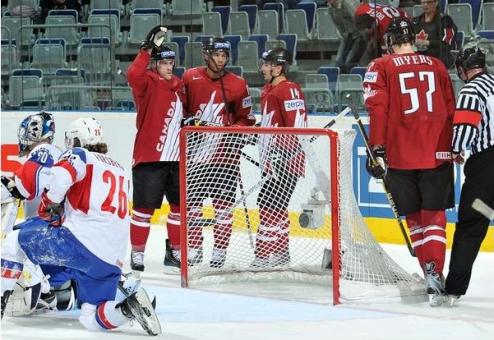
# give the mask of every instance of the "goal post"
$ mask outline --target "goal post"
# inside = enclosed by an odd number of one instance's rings
[[[373,237],[360,213],[353,191],[352,168],[352,148],[356,133],[352,129],[337,131],[323,129],[303,128],[220,127],[201,126],[182,128],[180,135],[181,273],[182,287],[196,287],[227,282],[248,282],[270,280],[322,285],[335,305],[344,301],[378,296],[383,297],[422,295],[424,286],[392,260]]]

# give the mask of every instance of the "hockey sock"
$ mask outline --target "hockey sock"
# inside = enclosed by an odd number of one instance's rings
[[[95,316],[96,320],[101,327],[105,329],[113,329],[118,327],[126,323],[130,319],[121,312],[120,308],[115,308],[118,303],[117,301],[107,301],[97,306]]]
[[[445,259],[446,241],[446,215],[444,210],[421,210],[421,219],[424,226],[423,239],[423,245],[424,261],[425,263],[433,261],[436,265],[435,268],[437,273],[442,273]]]
[[[132,250],[139,251],[144,251],[145,249],[150,230],[150,222],[154,209],[152,208],[135,208],[132,210],[130,230],[130,234]]]
[[[180,210],[178,205],[174,204],[170,204],[170,211],[168,215],[166,228],[167,227],[168,238],[173,249],[180,249]]]
[[[286,212],[281,213],[281,221],[279,226],[278,235],[278,243],[276,248],[277,248],[275,252],[278,253],[284,254],[284,253],[288,252],[289,244],[289,225],[288,212],[284,211]]]
[[[255,251],[256,257],[265,258],[269,257],[271,253],[275,251],[279,251],[281,249],[276,249],[278,246],[278,242],[280,234],[281,229],[280,225],[282,225],[284,221],[284,215],[282,211],[265,208],[260,208],[260,223],[258,233],[256,239],[256,247]],[[288,235],[285,236],[288,238]]]
[[[423,245],[423,228],[421,222],[421,210],[413,213],[406,215],[406,221],[410,232],[410,236],[413,248],[417,256],[419,262],[420,268],[424,269],[423,268],[424,264],[424,257],[422,243]]]
[[[200,222],[203,218],[202,210],[200,206],[195,207],[191,207],[188,215],[190,219],[189,222],[188,239],[189,247],[196,249],[202,248],[202,243],[203,239],[202,234],[202,228],[203,226],[201,222]]]
[[[221,200],[213,200],[213,206],[215,209],[216,222],[214,228],[214,248],[219,249],[226,249],[229,244],[232,232],[233,215],[231,211],[231,203]]]

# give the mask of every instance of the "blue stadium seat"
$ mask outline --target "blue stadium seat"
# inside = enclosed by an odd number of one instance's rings
[[[455,4],[449,4],[447,11],[448,15],[451,16],[457,27],[458,31],[464,31],[466,35],[470,35],[474,31],[472,15],[472,6],[468,3],[459,3]]]
[[[308,30],[310,32],[311,32],[314,24],[315,18],[315,14],[317,7],[316,3],[300,3],[296,5],[296,9],[301,9],[305,11],[307,20]]]
[[[32,67],[40,69],[46,74],[54,74],[55,70],[59,68],[64,67],[66,62],[66,43],[64,39],[51,39],[43,38],[37,40],[33,47],[33,57],[31,65]]]
[[[187,36],[172,36],[171,41],[177,43],[179,48],[179,57],[180,63],[182,66],[184,61],[185,55],[185,51],[184,47],[187,42],[189,42],[189,37]]]
[[[359,75],[364,79],[366,71],[367,71],[367,67],[361,66],[356,66],[351,69],[350,74],[357,74]]]
[[[231,57],[230,64],[236,65],[235,64],[237,63],[238,53],[238,45],[241,39],[241,35],[225,35],[224,38],[226,41],[230,42],[231,48]]]
[[[293,34],[280,34],[278,37],[279,40],[285,41],[286,45],[286,49],[289,51],[292,56],[293,60],[293,64],[296,64],[297,41],[297,35]]]
[[[465,3],[470,4],[470,5],[472,9],[472,26],[474,30],[478,25],[481,11],[483,0],[459,0],[459,3]],[[493,18],[490,19],[493,20]]]
[[[264,34],[268,35],[269,39],[273,39],[278,36],[279,32],[280,32],[278,24],[277,25],[278,19],[278,12],[274,10],[262,10],[258,12],[258,25],[259,29],[258,30],[260,34]]]
[[[223,36],[223,30],[221,22],[221,17],[220,13],[216,12],[205,12],[202,14],[203,24],[203,33],[207,35],[219,36]]]
[[[440,11],[443,13],[445,13],[448,5],[448,0],[440,0],[440,5],[439,3],[440,9]]]
[[[491,19],[494,18],[494,3],[484,3],[483,7],[482,16],[482,29],[485,30],[494,30],[494,20]]]
[[[253,34],[255,35],[251,35],[249,38],[250,41],[256,41],[258,45],[259,56],[259,60],[262,56],[262,54],[265,50],[266,52],[265,46],[268,39],[268,35],[264,34]]]
[[[329,88],[332,92],[335,96],[337,91],[337,86],[340,73],[340,71],[339,67],[329,66],[322,66],[318,69],[318,73],[327,75]]]
[[[479,31],[478,34],[481,38],[484,38],[490,40],[494,40],[494,30],[481,30],[483,31]]]
[[[266,3],[263,9],[266,10],[273,10],[277,12],[278,14],[278,18],[279,32],[283,32],[284,30],[284,5],[281,3]]]
[[[457,31],[454,38],[455,45],[455,49],[458,50],[462,49],[463,45],[464,45],[465,35],[463,31]]]
[[[250,32],[253,33],[256,27],[256,23],[257,17],[258,8],[257,5],[240,5],[239,7],[239,11],[243,11],[247,12],[248,16],[248,20],[250,29]]]
[[[228,28],[229,15],[232,10],[231,6],[214,6],[211,11],[213,12],[217,12],[220,14],[221,18],[221,23],[223,32],[226,32]]]
[[[180,78],[182,77],[184,72],[185,72],[185,68],[183,67],[174,67],[173,72],[174,75]]]

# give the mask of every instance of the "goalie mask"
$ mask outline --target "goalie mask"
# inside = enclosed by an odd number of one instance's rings
[[[19,153],[20,157],[26,155],[34,146],[43,141],[47,141],[48,143],[52,143],[55,131],[55,124],[53,115],[42,110],[40,113],[34,114],[27,117],[21,122],[17,133],[20,152]]]
[[[399,45],[407,43],[413,44],[415,40],[415,37],[412,23],[409,19],[402,17],[393,20],[389,25],[386,32],[385,37],[386,46],[388,50],[392,53],[393,49],[392,48],[393,45]]]
[[[466,72],[472,69],[485,69],[485,55],[481,49],[477,47],[471,47],[463,50],[458,54],[456,59],[455,64],[459,78],[465,82],[467,81]]]
[[[230,55],[231,46],[229,42],[222,38],[211,38],[210,40],[203,44],[203,50],[202,48],[204,59],[208,68],[215,73],[220,73],[224,71],[224,69],[228,63]],[[224,52],[226,59],[223,65],[218,65],[217,61],[214,59],[214,55],[219,52]]]
[[[80,118],[72,122],[69,128],[65,133],[65,145],[67,148],[78,147],[83,147],[87,145],[95,145],[103,142],[103,132],[100,123],[93,117],[89,117],[87,118]]]

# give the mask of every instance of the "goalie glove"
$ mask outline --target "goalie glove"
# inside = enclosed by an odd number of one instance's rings
[[[11,196],[17,199],[24,200],[25,198],[19,191],[16,186],[15,181],[5,176],[1,176],[1,182],[3,186],[7,189]]]
[[[381,179],[385,178],[387,171],[387,160],[385,148],[383,146],[379,146],[373,150],[373,154],[374,162],[367,151],[367,156],[366,169],[369,174],[373,177],[377,179]]]
[[[39,217],[46,221],[49,221],[52,226],[59,226],[62,224],[63,208],[62,204],[53,202],[49,199],[46,192],[43,192],[41,198],[41,202],[38,209],[38,213]]]
[[[164,26],[159,25],[152,28],[147,35],[145,40],[141,45],[141,49],[148,50],[154,50],[158,48],[158,47],[162,45],[166,38],[167,28]]]

